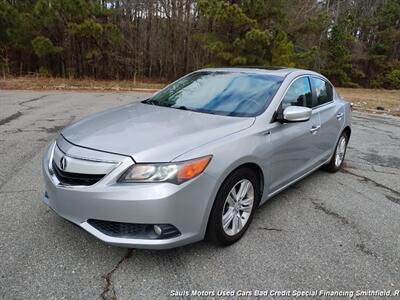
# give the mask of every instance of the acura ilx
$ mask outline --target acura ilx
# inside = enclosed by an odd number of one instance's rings
[[[338,171],[342,165],[351,133],[350,104],[342,99],[328,79],[318,73],[306,70],[294,69],[214,68],[195,71],[174,82],[147,99],[89,116],[63,129],[57,139],[46,150],[43,160],[43,170],[46,189],[44,200],[56,213],[107,243],[126,247],[166,249],[202,240],[206,236],[220,245],[228,245],[238,241],[249,227],[256,209],[273,196],[321,167],[332,172]]]

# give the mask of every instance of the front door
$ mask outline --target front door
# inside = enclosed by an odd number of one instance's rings
[[[275,122],[270,131],[270,145],[272,150],[269,154],[267,166],[267,171],[269,175],[269,192],[272,193],[280,189],[313,168],[318,162],[318,157],[320,153],[318,146],[319,130],[321,126],[320,117],[318,111],[313,111],[310,120],[305,122],[285,123]],[[282,100],[280,109],[282,110],[289,106],[299,106],[312,107],[312,93],[309,78],[306,76],[297,79],[291,84]]]

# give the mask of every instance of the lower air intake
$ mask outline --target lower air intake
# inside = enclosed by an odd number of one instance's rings
[[[98,220],[94,219],[89,219],[87,222],[96,229],[108,236],[120,238],[145,239],[167,239],[175,237],[181,234],[178,229],[174,226],[169,224],[157,224],[161,229],[161,234],[157,234],[154,230],[154,224],[145,224],[125,223],[109,221]]]

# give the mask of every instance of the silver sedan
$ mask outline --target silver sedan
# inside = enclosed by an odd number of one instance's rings
[[[340,98],[332,84],[320,74],[308,70],[290,69],[217,68],[200,70],[187,75],[145,100],[92,115],[67,127],[48,148],[43,159],[43,170],[46,188],[44,202],[62,217],[76,224],[106,243],[128,247],[160,249],[170,248],[202,240],[205,236],[222,245],[229,245],[239,240],[250,225],[255,209],[276,194],[320,167],[332,172],[338,171],[343,162],[351,132],[350,121],[350,104]]]

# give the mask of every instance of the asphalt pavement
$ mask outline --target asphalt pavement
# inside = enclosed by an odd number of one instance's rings
[[[322,290],[331,291],[400,289],[400,118],[360,113],[353,113],[353,130],[343,171],[333,174],[317,171],[267,202],[257,212],[248,232],[238,243],[226,248],[219,248],[205,241],[168,251],[131,250],[106,245],[89,234],[59,217],[41,202],[44,191],[41,170],[41,159],[44,149],[57,135],[59,130],[73,121],[95,112],[145,98],[149,94],[132,92],[116,93],[5,91],[0,93],[0,299],[130,299],[162,299],[194,290],[205,294],[220,291],[276,291],[296,290],[303,291]]]

